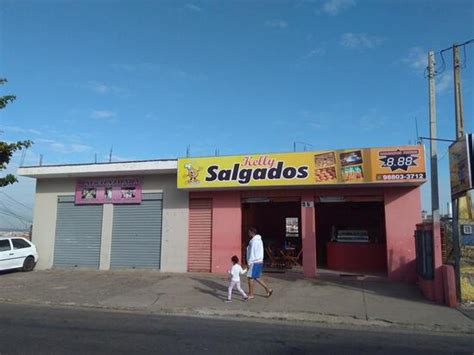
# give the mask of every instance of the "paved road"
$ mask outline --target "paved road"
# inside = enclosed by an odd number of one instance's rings
[[[474,350],[474,337],[466,335],[425,334],[386,329],[335,329],[329,327],[276,322],[268,323],[237,320],[192,318],[179,316],[144,315],[135,313],[124,313],[85,309],[61,308],[0,304],[0,354],[131,354],[144,353],[167,354],[311,354],[345,353],[350,354],[408,354],[412,353],[439,354],[459,353],[472,354]]]

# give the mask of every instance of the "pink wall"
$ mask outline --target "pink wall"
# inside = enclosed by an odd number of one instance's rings
[[[408,188],[394,188],[386,188],[384,192],[385,198],[385,213],[386,225],[388,277],[391,279],[414,282],[417,280],[416,271],[416,261],[414,233],[416,229],[416,225],[422,221],[421,212],[420,187]]]
[[[241,201],[239,191],[221,191],[213,193],[213,221],[212,250],[212,258],[211,271],[214,273],[226,273],[231,264],[230,260],[233,255],[237,255],[240,259],[241,251],[241,225],[242,221],[241,210]]]
[[[385,200],[385,209],[388,277],[395,280],[416,281],[414,232],[416,228],[416,224],[421,222],[421,207],[420,188],[396,187],[366,188],[360,187],[351,189],[324,189],[312,190],[308,189],[260,190],[254,191],[246,190],[195,192],[191,193],[189,197],[213,197],[212,271],[216,273],[225,273],[229,267],[231,255],[241,255],[242,241],[242,222],[241,199],[247,197],[263,196],[268,197],[297,197],[304,201],[314,201],[314,196],[335,196],[339,195],[350,196],[383,196]],[[301,208],[301,212],[303,251],[303,269],[305,276],[312,277],[316,275],[316,231],[315,208]]]

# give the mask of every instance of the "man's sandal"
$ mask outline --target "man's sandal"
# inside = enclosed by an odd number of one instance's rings
[[[270,289],[267,294],[267,298],[268,298],[272,295],[273,291],[273,289]]]

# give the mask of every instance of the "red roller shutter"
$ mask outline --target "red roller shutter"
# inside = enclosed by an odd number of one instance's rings
[[[211,272],[211,257],[212,225],[212,199],[190,199],[189,204],[189,234],[188,257],[188,272]]]

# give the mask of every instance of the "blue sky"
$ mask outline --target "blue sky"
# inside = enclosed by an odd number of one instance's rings
[[[193,155],[213,155],[217,148],[221,154],[256,152],[291,151],[295,140],[311,143],[314,150],[404,144],[416,141],[415,116],[418,120],[420,135],[428,136],[427,82],[423,75],[428,50],[439,50],[474,37],[474,3],[470,1],[371,1],[349,0],[293,1],[54,1],[0,1],[0,76],[8,78],[9,83],[0,89],[0,93],[16,93],[18,100],[0,113],[1,140],[33,139],[36,145],[24,157],[24,165],[37,165],[41,153],[45,164],[92,162],[96,153],[99,161],[105,161],[113,145],[114,160],[169,158],[184,155],[189,144]],[[439,137],[454,138],[451,55],[446,53],[446,70],[437,76]],[[474,92],[473,84],[474,50],[473,44],[467,48],[466,68],[462,71],[466,130],[472,132]],[[22,178],[20,183],[2,190],[27,206],[33,206],[34,180]],[[447,144],[439,143],[442,207],[449,199]],[[31,212],[0,194],[0,201],[24,217]],[[20,223],[0,214],[0,228]],[[429,208],[429,185],[423,186],[423,206]],[[9,168],[14,171],[22,159],[18,153]],[[440,56],[437,69],[442,69]]]

